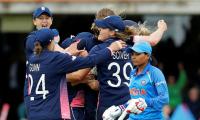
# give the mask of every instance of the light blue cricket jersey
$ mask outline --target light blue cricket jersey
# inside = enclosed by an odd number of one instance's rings
[[[165,104],[168,104],[169,100],[168,90],[165,78],[162,72],[157,68],[148,63],[147,65],[142,72],[138,75],[136,75],[137,68],[132,70],[130,74],[131,79],[129,88],[130,90],[130,94],[132,99],[140,98],[144,98],[148,106],[142,113],[137,115],[131,114],[130,113],[129,120],[160,120],[164,119],[163,116],[162,109]]]

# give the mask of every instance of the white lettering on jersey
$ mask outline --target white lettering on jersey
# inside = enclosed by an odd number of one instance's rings
[[[114,60],[115,59],[130,59],[130,55],[124,51],[116,51],[118,52],[114,52],[112,56]]]
[[[36,72],[40,70],[40,64],[30,64],[29,67],[29,71],[32,72],[36,71]]]
[[[166,82],[164,80],[156,83],[154,84],[157,86],[158,86],[162,84],[166,84]]]

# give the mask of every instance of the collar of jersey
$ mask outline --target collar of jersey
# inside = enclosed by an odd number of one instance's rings
[[[138,75],[146,74],[149,70],[151,65],[150,62],[145,66],[145,67],[141,73]],[[134,75],[136,75],[137,68],[136,67]]]

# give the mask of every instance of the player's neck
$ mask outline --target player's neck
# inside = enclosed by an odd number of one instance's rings
[[[142,73],[142,72],[148,63],[143,63],[145,64],[138,65],[137,68],[137,75],[141,73]]]

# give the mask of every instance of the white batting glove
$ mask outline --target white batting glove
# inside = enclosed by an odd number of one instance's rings
[[[138,98],[139,102],[136,104],[137,108],[143,111],[147,108],[147,104],[143,98]]]
[[[128,105],[129,104],[126,109],[127,114],[128,113],[139,114],[143,111],[137,108],[137,103],[138,105],[139,101],[138,99],[132,99],[128,101]]]
[[[114,120],[121,115],[122,111],[120,108],[121,107],[115,106],[114,105],[105,110],[102,116],[103,120]]]
[[[127,112],[130,113],[139,114],[145,110],[147,106],[147,105],[144,99],[143,98],[140,98],[136,99],[132,99],[128,101],[129,106],[128,104],[127,108]]]

